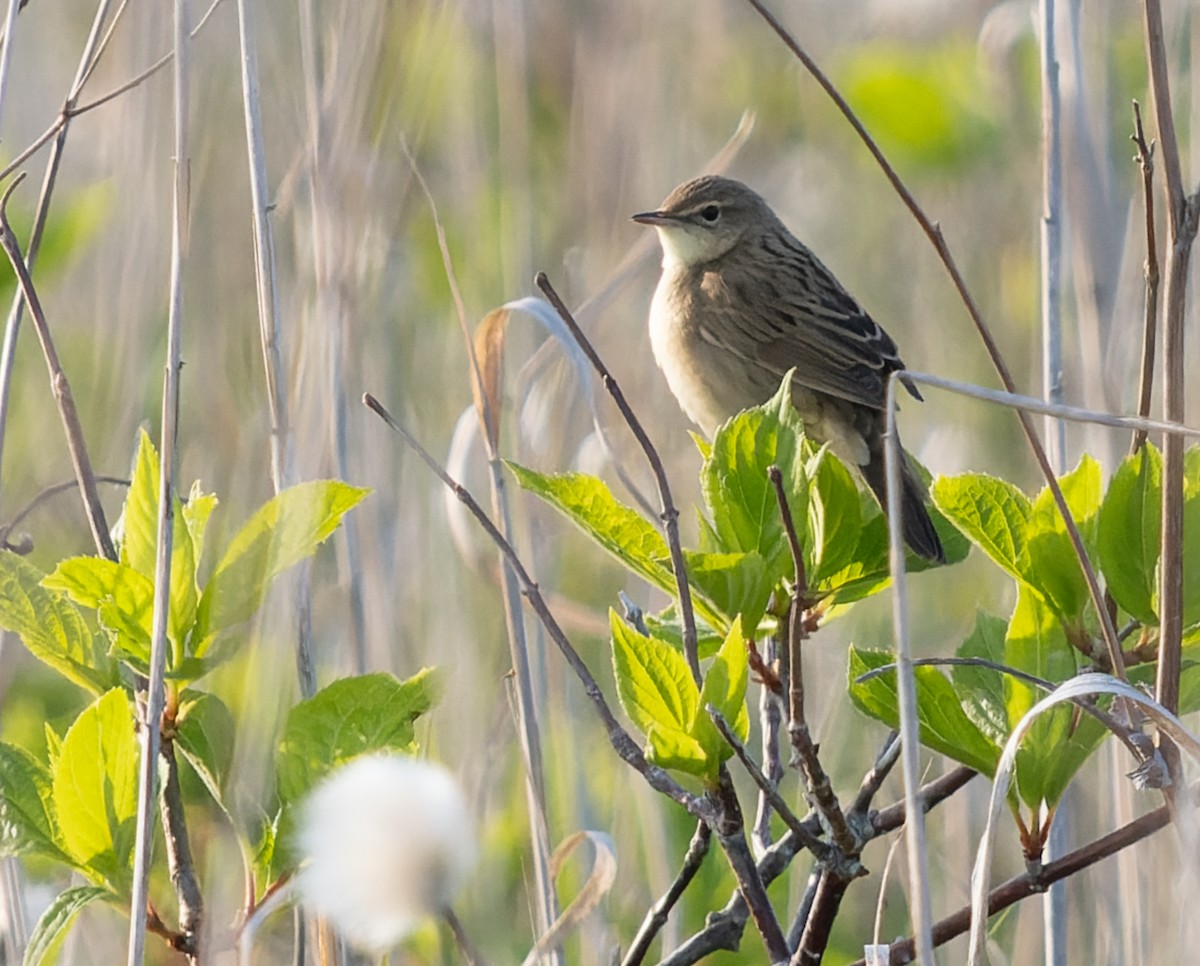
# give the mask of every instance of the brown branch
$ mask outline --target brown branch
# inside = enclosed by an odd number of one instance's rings
[[[503,555],[513,571],[529,604],[575,674],[605,727],[609,742],[620,758],[642,775],[651,786],[687,809],[693,816],[706,821],[715,820],[716,811],[705,797],[691,794],[659,767],[647,762],[642,751],[617,720],[595,679],[546,604],[537,584],[529,574],[519,556],[468,490],[451,477],[408,430],[393,417],[369,392],[363,396],[364,405],[378,415],[417,455],[466,508]]]
[[[1153,190],[1154,154],[1155,143],[1146,141],[1139,102],[1133,100],[1134,134],[1130,136],[1137,148],[1136,160],[1141,173],[1145,226],[1146,255],[1144,265],[1145,288],[1144,292],[1142,352],[1137,413],[1143,418],[1149,417],[1152,400],[1158,320],[1157,316],[1160,275],[1155,225],[1155,207]],[[1147,437],[1146,431],[1139,429],[1133,435],[1130,453],[1136,453],[1143,446]]]
[[[67,377],[61,366],[42,306],[22,254],[18,240],[8,220],[7,202],[24,176],[17,176],[0,199],[0,243],[8,256],[19,281],[25,301],[29,305],[48,370],[52,387],[66,435],[71,457],[91,531],[99,554],[107,559],[116,560],[117,554],[111,539],[87,449],[81,424]]]
[[[659,966],[682,966],[698,962],[716,950],[737,950],[749,911],[740,894],[736,890],[722,910],[708,914],[705,927],[687,940],[661,962]],[[757,864],[763,883],[768,885],[786,871],[795,855],[803,846],[795,835],[789,830],[767,852]],[[977,773],[969,769],[959,768],[925,785],[918,792],[918,800],[923,811],[927,812],[951,796]],[[871,824],[875,837],[902,827],[905,819],[904,803],[900,802],[881,810]],[[865,797],[869,786],[887,767],[887,753],[864,779],[861,797]],[[804,820],[805,827],[815,835],[821,831],[820,822],[815,815]],[[869,805],[868,797],[862,808],[865,813]],[[813,890],[814,896],[820,884],[818,880]]]
[[[705,822],[698,822],[679,872],[665,893],[648,911],[625,956],[621,961],[621,966],[640,966],[648,952],[650,945],[665,924],[671,911],[695,877],[709,850],[711,839],[711,829]]]
[[[1170,819],[1167,805],[1162,807],[1042,867],[1036,876],[1028,873],[1015,877],[991,890],[988,896],[988,916],[992,915],[1028,897],[1044,892],[1049,885],[1066,878],[1142,840],[1167,825]],[[940,946],[970,929],[971,910],[969,904],[933,925],[933,943]],[[893,966],[914,962],[915,948],[911,938],[890,944],[890,962]],[[865,966],[865,960],[858,960],[852,966]]]
[[[1182,421],[1185,414],[1185,356],[1184,327],[1189,263],[1200,210],[1200,199],[1185,196],[1172,110],[1160,0],[1143,0],[1145,44],[1166,189],[1167,246],[1163,300],[1163,415],[1166,420]],[[1171,433],[1164,438],[1162,504],[1162,540],[1160,558],[1160,637],[1156,687],[1156,700],[1173,713],[1178,708],[1183,621],[1183,497],[1184,439]],[[1177,775],[1178,759],[1163,743],[1172,775]]]
[[[711,794],[720,810],[712,828],[735,876],[739,890],[766,948],[771,964],[786,961],[791,952],[766,891],[766,883],[749,849],[740,805],[727,770],[721,766],[717,786]]]
[[[806,635],[803,614],[807,607],[807,586],[802,551],[779,468],[771,465],[768,469],[768,476],[775,492],[795,569],[794,584],[789,605],[788,638],[786,649],[788,653],[789,707],[788,733],[793,747],[792,766],[799,765],[806,782],[809,798],[829,829],[834,843],[842,856],[856,859],[861,846],[848,826],[827,774],[823,769],[804,714],[801,657],[802,641]]]
[[[683,649],[694,679],[699,684],[701,680],[695,618],[678,529],[678,512],[672,500],[669,484],[661,459],[641,424],[626,400],[619,386],[543,272],[538,272],[534,282],[545,295],[592,364],[642,449],[654,475],[661,502],[661,516],[668,544],[679,597],[680,615],[683,625]]]
[[[72,479],[45,488],[16,513],[9,522],[0,526],[0,542],[7,550],[28,553],[33,548],[24,549],[25,545],[15,546],[9,542],[9,536],[16,527],[42,504],[57,495],[79,487],[78,480]],[[97,475],[96,482],[128,487],[130,483],[129,479],[103,475]]]
[[[204,904],[192,857],[179,780],[178,766],[173,739],[164,735],[160,754],[166,765],[166,778],[160,803],[169,873],[179,904],[179,927],[180,941],[174,946],[186,955],[190,962],[196,964],[202,961],[201,944]]]
[[[821,862],[833,862],[836,857],[830,845],[808,830],[779,794],[774,786],[750,756],[744,745],[737,737],[723,716],[710,705],[705,709],[723,737],[774,810],[805,847]]]
[[[1011,393],[1016,393],[1015,383],[993,336],[973,298],[943,236],[940,226],[930,220],[845,99],[816,63],[763,4],[760,0],[747,0],[819,84],[853,128],[930,241],[947,271],[972,321],[1004,388]],[[1089,560],[1079,531],[1031,418],[1019,409],[1017,413],[1024,434],[1061,514],[1099,619],[1114,674],[1123,680],[1127,680],[1116,630],[1105,606],[1101,589]]]

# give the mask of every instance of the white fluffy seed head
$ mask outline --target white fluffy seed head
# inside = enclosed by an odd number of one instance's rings
[[[441,766],[401,756],[373,755],[361,757],[341,768],[313,791],[302,806],[297,840],[308,861],[297,878],[303,902],[314,912],[329,919],[352,943],[379,953],[394,947],[426,918],[447,908],[474,861],[475,837],[465,798],[456,780]]]

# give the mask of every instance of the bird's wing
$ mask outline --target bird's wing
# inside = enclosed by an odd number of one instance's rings
[[[829,271],[800,243],[791,238],[749,273],[735,273],[740,280],[728,288],[728,295],[750,338],[738,339],[731,350],[774,373],[777,379],[793,368],[796,382],[808,388],[873,408],[884,407],[887,375],[905,368],[894,341],[856,302]],[[914,387],[906,381],[910,393],[920,398]]]

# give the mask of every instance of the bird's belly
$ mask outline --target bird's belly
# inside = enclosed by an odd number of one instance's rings
[[[704,340],[695,328],[679,324],[675,312],[661,286],[652,303],[650,326],[651,345],[656,362],[666,378],[669,388],[688,417],[710,438],[722,423],[741,410],[758,404],[770,397],[770,391],[761,394],[744,375],[745,363],[734,358],[729,352]]]

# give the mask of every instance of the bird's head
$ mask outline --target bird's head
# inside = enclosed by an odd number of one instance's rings
[[[676,264],[687,267],[714,261],[727,253],[755,226],[764,227],[774,222],[775,218],[765,200],[741,182],[719,176],[705,175],[682,184],[672,191],[657,210],[634,214],[632,220],[657,228],[664,255],[664,268]]]

